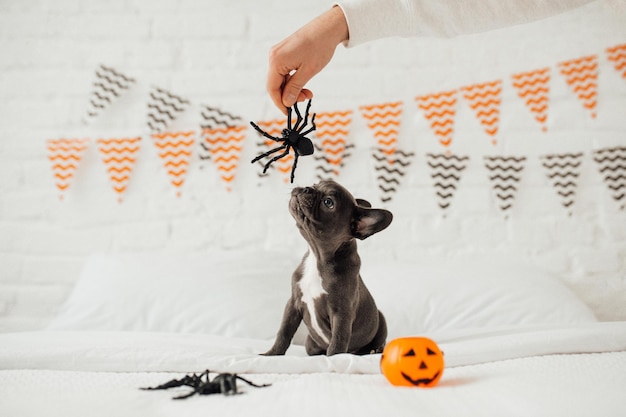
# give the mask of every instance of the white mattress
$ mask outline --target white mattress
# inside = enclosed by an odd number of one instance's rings
[[[0,334],[0,416],[141,416],[180,415],[189,416],[222,413],[232,416],[298,415],[303,416],[336,415],[404,415],[447,416],[491,415],[506,416],[623,416],[626,409],[626,321],[554,327],[548,326],[450,332],[433,336],[445,353],[446,369],[439,385],[431,389],[392,387],[378,371],[379,355],[361,356],[307,357],[301,346],[293,346],[284,357],[264,357],[257,355],[271,345],[271,341],[191,334],[116,332],[39,332]],[[184,401],[174,401],[170,398],[187,391],[184,387],[173,391],[140,391],[138,387],[153,386],[188,373],[207,370],[241,373],[256,383],[272,383],[271,387],[259,389],[241,385],[244,394],[231,397],[216,395],[205,397],[196,396]]]

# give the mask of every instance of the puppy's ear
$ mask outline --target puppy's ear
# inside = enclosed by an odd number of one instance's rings
[[[371,204],[366,200],[357,198],[356,200],[357,204],[358,205],[362,207],[371,208]]]
[[[357,207],[353,220],[352,233],[354,237],[362,240],[376,233],[385,229],[392,221],[393,217],[392,213],[387,210],[381,209],[374,209],[362,207]]]

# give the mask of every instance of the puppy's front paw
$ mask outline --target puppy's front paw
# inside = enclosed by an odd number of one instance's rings
[[[281,351],[283,352],[274,349],[270,349],[270,350],[264,353],[258,354],[261,356],[281,356],[285,355],[285,351]]]

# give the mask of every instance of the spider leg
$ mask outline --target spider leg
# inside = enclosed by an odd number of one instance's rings
[[[295,176],[295,171],[297,164],[298,160],[298,156],[299,156],[297,152],[295,152],[295,156],[291,172],[290,180],[291,178],[291,183],[293,183]]]
[[[306,109],[304,118],[304,122],[300,127],[298,131],[301,132],[304,128],[308,123],[309,112],[311,104],[311,100],[309,98]],[[303,134],[301,133],[301,135],[305,135],[307,133]],[[308,134],[311,131],[307,131]]]
[[[264,153],[259,155],[252,160],[251,163],[257,162],[259,160],[283,149],[287,147],[288,145],[286,144],[284,144],[279,147],[274,148]]]
[[[297,131],[302,121],[303,120],[298,108],[297,103],[295,103],[293,107],[293,108],[295,111],[297,116],[297,120],[295,125],[292,130]]]
[[[291,129],[291,122],[292,108],[290,107],[288,108],[287,109],[287,123],[288,129],[292,130]]]
[[[255,130],[263,136],[274,141],[279,142],[284,140],[282,138],[278,138],[270,135],[266,132],[264,131],[257,125],[253,122],[250,122],[250,123]]]
[[[284,145],[285,149],[286,148],[285,152],[279,155],[274,157],[268,162],[266,164],[264,167],[263,173],[265,173],[271,164],[279,159],[280,159],[288,155],[291,147],[291,145]]]
[[[256,384],[240,376],[235,374],[236,378],[246,383],[251,386],[258,388],[267,387],[272,385],[270,384],[260,384],[262,385]]]
[[[188,398],[194,395],[199,392],[195,389],[193,390],[187,394],[182,395],[174,397],[172,398],[175,400],[179,400]]]
[[[316,130],[315,119],[316,113],[314,113],[311,120],[312,124],[312,128],[304,132],[301,132],[300,134],[301,136],[305,136],[315,130]],[[302,127],[304,127],[303,125]],[[306,126],[306,123],[305,124]]]

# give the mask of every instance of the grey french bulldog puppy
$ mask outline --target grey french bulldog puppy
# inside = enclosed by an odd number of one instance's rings
[[[293,189],[289,204],[289,210],[309,248],[292,276],[292,294],[285,307],[282,321],[273,346],[264,355],[284,355],[300,323],[304,321],[309,333],[305,343],[306,352],[310,355],[332,355],[340,353],[366,354],[382,352],[386,342],[387,330],[385,318],[378,309],[372,296],[364,284],[360,275],[360,258],[357,252],[357,239],[364,239],[386,228],[392,221],[392,213],[383,209],[373,209],[367,201],[355,198],[344,187],[333,181],[323,181],[311,187]]]

